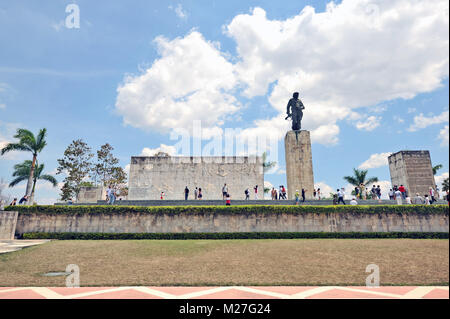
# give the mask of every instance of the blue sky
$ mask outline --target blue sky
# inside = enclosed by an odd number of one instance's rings
[[[192,129],[192,120],[201,120],[205,129],[204,144],[226,128],[242,128],[243,136],[260,135],[276,137],[279,149],[271,151],[271,158],[277,161],[278,167],[264,178],[273,185],[285,184],[283,136],[290,125],[284,119],[285,107],[293,91],[298,91],[306,107],[303,127],[311,131],[315,182],[323,189],[347,186],[342,177],[351,174],[354,167],[368,167],[370,176],[377,176],[387,188],[390,178],[385,159],[387,153],[403,150],[430,150],[432,162],[445,165],[439,173],[438,182],[448,175],[449,162],[448,151],[448,3],[441,1],[411,3],[407,1],[347,1],[332,3],[324,1],[5,1],[0,3],[0,145],[11,141],[16,128],[23,127],[36,132],[44,126],[48,131],[48,146],[38,157],[52,174],[66,147],[74,139],[82,138],[95,150],[108,141],[122,164],[125,168],[133,155],[150,154],[160,148],[171,152],[176,141],[170,139],[171,128]],[[27,154],[14,153],[0,159],[0,178],[10,182],[13,165],[29,158]],[[57,199],[59,190],[40,183],[35,197],[42,203],[52,203]],[[80,10],[80,28],[66,28],[66,5],[76,3]],[[21,197],[25,191],[23,186],[6,190],[12,196]]]

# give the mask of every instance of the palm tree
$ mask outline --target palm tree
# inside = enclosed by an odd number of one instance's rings
[[[346,181],[354,186],[360,186],[360,184],[364,184],[365,185],[370,184],[375,182],[379,182],[377,177],[371,177],[366,179],[367,174],[369,170],[361,170],[353,168],[354,174],[354,176],[345,176],[344,178]]]
[[[271,169],[276,165],[276,163],[275,161],[271,162],[267,161],[267,152],[263,152],[262,156],[263,168],[264,173],[265,173]]]
[[[442,183],[442,190],[445,191],[445,192],[450,190],[449,183],[449,178],[446,178]]]
[[[34,134],[30,131],[25,129],[17,129],[16,135],[14,135],[14,138],[19,139],[19,143],[9,143],[1,149],[1,155],[5,154],[12,151],[24,151],[31,152],[33,156],[29,175],[26,190],[26,195],[28,195],[28,203],[32,203],[31,197],[32,187],[37,157],[38,153],[40,153],[47,144],[45,140],[46,134],[46,129],[44,128],[39,131],[39,132],[35,138]]]
[[[28,180],[30,173],[32,164],[32,160],[26,160],[20,164],[16,164],[14,167],[13,177],[17,177],[9,184],[9,187],[13,187],[25,180]],[[33,178],[33,182],[31,196],[31,201],[34,197],[36,182],[39,180],[44,180],[50,182],[55,188],[58,183],[56,179],[51,175],[46,174],[42,174],[44,168],[44,164],[40,164],[36,163],[35,172]]]
[[[439,165],[436,165],[432,167],[433,175],[436,175],[438,170],[442,169],[443,167],[443,165],[441,164],[437,164]]]

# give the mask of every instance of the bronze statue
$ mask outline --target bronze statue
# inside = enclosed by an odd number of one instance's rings
[[[305,108],[302,102],[299,98],[299,94],[300,93],[296,92],[293,94],[293,98],[290,99],[287,105],[287,117],[284,119],[292,118],[292,130],[297,131],[301,130],[301,122],[303,115],[303,109],[306,109]]]

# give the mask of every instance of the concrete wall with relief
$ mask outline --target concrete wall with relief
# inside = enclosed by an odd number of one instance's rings
[[[254,185],[259,185],[259,199],[263,198],[263,186],[264,182],[263,165],[260,157],[169,157],[158,157],[131,157],[128,200],[153,200],[160,199],[161,192],[165,192],[165,199],[172,200],[179,200],[184,199],[184,190],[187,185],[190,191],[189,198],[193,200],[195,187],[202,188],[203,199],[222,199],[222,188],[225,182],[228,186],[228,191],[233,199],[245,199],[244,191],[248,186],[253,200],[253,189]]]

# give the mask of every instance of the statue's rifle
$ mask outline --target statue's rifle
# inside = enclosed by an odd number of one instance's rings
[[[284,119],[286,120],[291,117],[292,117],[292,113],[288,114],[288,116]]]

